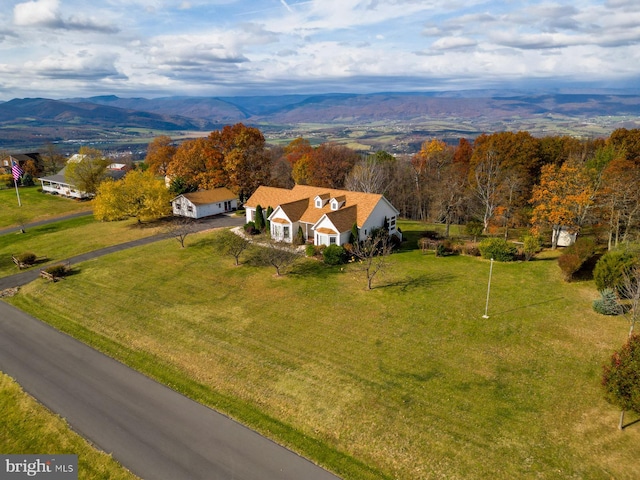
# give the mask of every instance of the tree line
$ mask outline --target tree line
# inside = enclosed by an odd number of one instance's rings
[[[239,123],[210,133],[207,137],[187,140],[177,145],[167,136],[158,137],[149,144],[146,162],[153,173],[170,176],[174,193],[225,186],[245,200],[261,185],[291,188],[295,183],[383,194],[398,208],[402,217],[446,224],[463,224],[473,221],[481,222],[483,233],[502,234],[506,237],[511,228],[530,226],[537,232],[551,228],[556,241],[561,226],[576,234],[586,225],[596,225],[605,230],[610,247],[627,240],[637,229],[640,216],[640,129],[617,129],[607,138],[583,140],[568,136],[535,137],[525,131],[484,134],[472,141],[462,137],[455,146],[435,138],[425,140],[418,152],[412,155],[394,156],[384,151],[361,154],[344,146],[329,142],[314,146],[306,139],[297,138],[285,146],[268,146],[262,133],[256,128]]]

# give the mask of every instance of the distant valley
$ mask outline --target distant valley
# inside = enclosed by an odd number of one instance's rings
[[[453,142],[462,136],[471,139],[484,132],[527,130],[534,135],[570,135],[582,137],[606,136],[617,127],[640,128],[640,96],[621,93],[577,94],[545,94],[514,92],[470,91],[465,92],[295,95],[242,97],[170,97],[150,99],[109,96],[62,99],[17,99],[0,103],[0,149],[12,151],[36,150],[47,144],[56,144],[61,152],[76,151],[79,145],[90,144],[102,149],[142,151],[150,139],[161,134],[181,139],[204,134],[228,124],[240,122],[260,128],[269,142],[283,144],[298,136],[308,138],[313,142],[335,141],[363,151],[382,149],[396,153],[412,153],[426,138],[437,137]]]

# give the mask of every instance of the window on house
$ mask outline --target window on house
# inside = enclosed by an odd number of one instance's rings
[[[289,235],[290,227],[288,226],[284,226],[283,229],[283,238],[285,239],[289,239]]]
[[[336,244],[336,238],[335,236],[331,236],[330,235],[329,240],[330,245],[332,245]]]
[[[316,208],[322,208],[322,200],[320,199],[316,199],[316,200],[315,204]]]
[[[193,210],[192,206],[190,204],[188,207],[187,205],[187,210],[188,212],[192,212]]]
[[[177,202],[176,200],[175,205],[178,210],[181,209],[181,204],[178,200]]]

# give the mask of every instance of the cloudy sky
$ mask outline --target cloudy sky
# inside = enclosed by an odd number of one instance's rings
[[[210,95],[219,96],[296,93],[449,90],[485,88],[640,88],[640,0],[579,0],[565,1],[511,0],[129,0],[3,0],[0,15],[0,100],[39,96],[51,98],[112,94],[123,96]]]

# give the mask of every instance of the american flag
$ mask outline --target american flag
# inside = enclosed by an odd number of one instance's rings
[[[18,163],[14,161],[12,161],[12,169],[11,169],[13,177],[16,181],[22,176],[24,172],[20,167]]]

